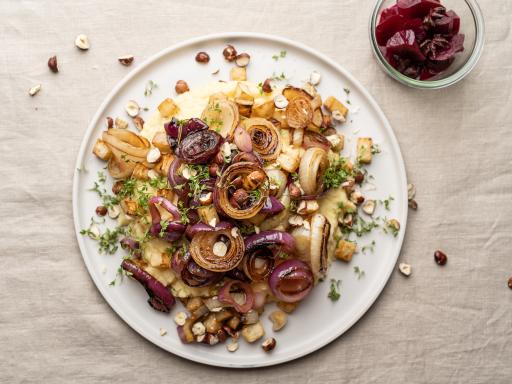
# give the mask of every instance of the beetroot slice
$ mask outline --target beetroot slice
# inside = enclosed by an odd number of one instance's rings
[[[399,14],[408,18],[413,18],[418,17],[423,18],[428,15],[430,9],[440,6],[440,1],[436,0],[397,0],[398,10]]]
[[[400,31],[394,34],[388,41],[386,45],[386,50],[388,55],[395,55],[404,58],[408,58],[415,61],[425,61],[425,55],[421,51],[416,38],[414,31],[410,29],[402,31]]]
[[[418,18],[414,19],[407,19],[399,15],[394,15],[379,24],[376,28],[376,33],[377,43],[382,46],[385,46],[390,38],[399,31],[411,29],[412,30],[419,35],[423,33],[426,37],[426,33],[423,24],[423,20]]]
[[[443,17],[435,21],[432,30],[433,33],[453,36],[459,33],[460,27],[460,18],[455,12],[450,10],[446,12],[446,16]]]
[[[383,22],[392,16],[397,15],[398,15],[398,5],[396,4],[392,6],[383,10],[381,13],[378,25],[379,24]]]

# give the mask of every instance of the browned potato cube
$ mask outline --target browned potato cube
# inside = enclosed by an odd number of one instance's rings
[[[340,260],[348,262],[351,261],[352,257],[356,250],[357,245],[353,242],[342,240],[340,240],[336,249],[335,254],[336,258]]]
[[[230,72],[230,79],[234,81],[245,81],[247,80],[246,69],[245,67],[233,67]]]
[[[343,103],[334,97],[333,96],[329,96],[324,102],[324,106],[328,111],[332,113],[333,111],[338,110],[345,117],[347,116],[348,112],[348,110]]]
[[[178,107],[171,98],[167,98],[166,99],[162,101],[158,107],[161,116],[165,118],[169,118],[176,114],[178,111]]]
[[[358,162],[363,164],[367,164],[371,163],[372,159],[372,152],[373,142],[372,138],[358,138],[357,143],[357,158]]]
[[[95,144],[93,148],[93,152],[96,156],[102,160],[107,161],[112,157],[112,152],[108,146],[105,142],[99,139],[98,139]]]

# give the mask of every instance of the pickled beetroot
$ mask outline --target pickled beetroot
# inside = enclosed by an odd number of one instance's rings
[[[453,62],[457,53],[463,51],[464,35],[459,33],[460,27],[460,18],[454,11],[446,9],[439,0],[397,0],[397,3],[381,12],[380,19],[375,31],[377,42],[386,59],[393,67],[406,76],[416,79],[425,80],[435,76],[449,67]]]
[[[421,51],[416,38],[415,34],[413,30],[407,30],[398,32],[391,37],[388,41],[386,45],[386,52],[391,55],[397,55],[402,57],[406,57],[414,61],[425,61],[425,56]]]
[[[439,7],[441,1],[435,0],[397,0],[398,11],[400,15],[402,15],[407,18],[413,18],[418,17],[423,18],[428,14],[430,10],[434,8]]]

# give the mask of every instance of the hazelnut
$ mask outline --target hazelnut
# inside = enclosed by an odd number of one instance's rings
[[[346,121],[346,119],[344,115],[338,110],[333,110],[331,114],[332,119],[340,123],[345,123]]]
[[[255,189],[265,181],[266,177],[266,175],[264,171],[260,170],[255,170],[250,173],[244,181],[244,186],[248,188],[245,188],[249,190],[253,190]]]
[[[199,201],[202,206],[204,206],[212,204],[213,200],[213,196],[212,192],[206,192],[208,193],[204,193],[199,197]]]
[[[104,216],[106,215],[108,211],[107,207],[103,206],[98,206],[95,211],[98,216]]]
[[[408,201],[408,205],[411,209],[416,210],[418,209],[418,205],[416,201],[417,200],[412,199]]]
[[[436,250],[434,254],[434,257],[435,261],[438,265],[443,266],[447,263],[447,255],[443,252],[439,250]]]
[[[354,179],[355,183],[360,184],[363,182],[365,177],[363,172],[359,170],[358,170],[354,176]]]
[[[160,151],[157,147],[154,147],[150,149],[147,154],[146,159],[148,163],[155,163],[159,160],[161,156],[161,152]]]
[[[124,181],[120,180],[115,182],[112,188],[112,193],[116,195],[120,193],[124,186]]]
[[[123,65],[126,66],[130,66],[134,60],[134,56],[132,55],[126,55],[124,56],[118,57],[118,61]]]
[[[512,288],[512,277],[510,277],[508,281],[508,286],[511,290]]]
[[[220,241],[215,242],[212,249],[214,255],[219,257],[223,257],[226,255],[227,251],[227,246],[224,242]]]
[[[223,55],[226,60],[230,62],[234,61],[235,60],[237,56],[237,52],[235,48],[231,45],[227,45],[224,49],[223,51]]]
[[[246,190],[245,190],[241,188],[239,189],[238,189],[233,193],[233,197],[236,202],[238,206],[242,205],[248,200],[249,196],[249,195]]]
[[[114,120],[110,117],[106,117],[106,124],[108,129],[113,128],[114,124]]]
[[[169,332],[164,328],[160,328],[159,333],[160,331],[160,336],[164,336]]]
[[[271,79],[268,79],[268,78],[263,82],[262,87],[262,91],[266,93],[271,93],[272,91],[271,83]]]
[[[244,338],[247,342],[252,343],[258,340],[264,336],[265,332],[262,324],[260,320],[256,323],[244,326],[241,333]]]
[[[298,226],[302,226],[304,222],[304,219],[299,215],[291,215],[288,220],[288,223],[292,226],[296,227]]]
[[[238,350],[239,346],[238,342],[235,341],[231,343],[226,345],[227,350],[230,352],[236,352],[234,351]]]
[[[205,334],[206,330],[205,325],[201,322],[197,322],[193,324],[192,329],[192,333],[196,336],[200,336]]]
[[[363,212],[367,213],[365,214],[372,216],[375,211],[376,205],[375,200],[367,200],[362,207]]]
[[[129,116],[133,118],[137,116],[139,114],[140,110],[138,103],[132,100],[129,100],[125,106],[125,110]]]
[[[174,316],[174,320],[175,322],[178,326],[182,326],[185,325],[187,318],[187,316],[185,312],[181,311]]]
[[[276,108],[281,109],[283,109],[287,107],[288,105],[288,101],[285,96],[281,94],[282,95],[276,95],[274,99],[274,103]]]
[[[110,218],[115,219],[120,215],[121,211],[121,209],[119,205],[113,205],[108,207],[108,214]]]
[[[49,58],[48,62],[48,66],[50,70],[54,73],[58,73],[58,68],[57,57],[55,56],[53,56]]]
[[[294,183],[290,183],[288,187],[290,199],[296,199],[300,198],[302,194],[300,188],[295,184]]]
[[[215,163],[213,163],[209,165],[209,174],[211,177],[215,177],[219,176],[217,174],[219,170],[219,165]]]
[[[77,47],[82,50],[87,50],[90,48],[90,44],[89,40],[87,36],[83,34],[81,34],[76,37],[75,42],[76,47]]]
[[[309,82],[314,86],[318,85],[320,83],[321,77],[320,73],[319,73],[316,71],[312,71],[310,75],[310,79]]]
[[[127,129],[128,127],[128,122],[120,118],[116,118],[114,121],[114,126],[119,129]]]
[[[275,332],[280,330],[286,325],[288,316],[285,312],[280,310],[276,310],[269,315],[269,318],[273,325],[271,329]]]
[[[414,199],[416,193],[416,189],[414,185],[414,184],[409,183],[407,186],[408,194],[408,200],[410,200]]]
[[[175,90],[177,94],[181,94],[186,92],[189,91],[189,87],[187,83],[183,80],[178,80],[177,83],[176,81]]]
[[[196,62],[206,64],[204,63],[208,63],[210,59],[209,55],[205,52],[198,52],[195,58]]]
[[[136,128],[140,131],[142,131],[144,126],[144,120],[139,116],[137,116],[133,118],[133,122]]]
[[[350,196],[350,200],[354,203],[358,205],[362,204],[364,201],[365,200],[363,195],[358,191],[353,191]]]
[[[350,213],[346,213],[341,220],[341,224],[346,227],[351,228],[353,225],[353,215]]]
[[[261,346],[262,346],[262,348],[265,352],[269,352],[273,350],[275,348],[276,344],[276,340],[273,338],[268,338],[264,340]]]
[[[411,275],[412,271],[412,269],[411,265],[404,263],[400,263],[399,266],[399,270],[403,275],[407,276],[407,277]]]
[[[28,92],[30,96],[35,96],[41,89],[41,84],[38,84],[30,88]]]
[[[238,55],[237,54],[235,62],[237,66],[241,67],[245,67],[249,64],[250,60],[250,55],[246,53],[242,53]]]

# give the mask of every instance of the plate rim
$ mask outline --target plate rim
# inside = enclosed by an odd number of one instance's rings
[[[408,211],[408,204],[407,199],[403,199],[402,206],[404,217],[397,241],[398,250],[393,261],[393,267],[386,271],[365,300],[365,304],[352,317],[346,324],[329,337],[309,345],[305,349],[293,354],[274,359],[252,363],[234,363],[227,361],[216,361],[196,355],[184,348],[174,348],[164,344],[161,339],[144,331],[137,323],[132,321],[115,300],[111,300],[106,292],[107,287],[98,279],[93,271],[92,261],[87,257],[84,239],[80,232],[78,199],[80,174],[79,170],[83,166],[85,153],[87,145],[94,130],[106,107],[116,95],[132,78],[163,57],[188,46],[220,39],[256,39],[285,44],[307,53],[312,56],[328,64],[353,83],[369,103],[376,113],[390,139],[390,145],[398,160],[398,173],[402,182],[403,194],[407,197],[407,179],[405,165],[396,135],[384,113],[373,97],[361,83],[341,65],[326,55],[300,42],[283,37],[269,34],[252,32],[221,32],[190,38],[166,48],[151,56],[123,77],[107,95],[96,111],[87,128],[82,138],[75,165],[72,187],[72,203],[75,234],[82,258],[87,268],[90,277],[106,302],[119,317],[142,337],[162,349],[175,355],[193,362],[217,367],[236,368],[259,368],[281,364],[301,358],[326,346],[345,333],[364,316],[381,294],[390,278],[401,252],[407,225]]]

